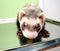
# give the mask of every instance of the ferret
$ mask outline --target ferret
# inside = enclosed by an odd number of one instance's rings
[[[45,23],[46,25],[45,20],[45,16],[41,8],[33,4],[28,4],[26,5],[18,12],[16,24],[18,29],[17,31],[17,35],[20,41],[21,46],[22,45],[29,44],[37,42],[41,42],[42,41],[41,38],[44,37],[46,38],[49,37],[49,33],[45,28]]]

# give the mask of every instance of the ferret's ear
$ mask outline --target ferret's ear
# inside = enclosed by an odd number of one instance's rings
[[[45,20],[45,15],[42,13],[40,13],[39,17],[42,21],[43,23]]]
[[[18,15],[20,21],[25,15],[26,17],[25,11],[21,10],[18,14]]]

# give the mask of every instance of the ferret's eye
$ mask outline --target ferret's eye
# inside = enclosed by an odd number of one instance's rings
[[[26,27],[27,26],[25,22],[23,23],[23,27]]]
[[[38,23],[35,27],[35,28],[37,31],[37,33],[40,29],[40,25]]]

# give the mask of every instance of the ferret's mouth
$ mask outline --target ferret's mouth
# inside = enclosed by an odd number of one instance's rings
[[[38,35],[39,34],[35,31],[29,31],[25,29],[26,30],[22,31],[24,37],[28,38],[29,39],[33,39],[37,37]]]

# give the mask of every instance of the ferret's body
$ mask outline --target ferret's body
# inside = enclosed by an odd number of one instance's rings
[[[28,44],[41,41],[41,38],[44,37],[49,37],[49,35],[48,31],[45,30],[45,17],[42,10],[38,7],[32,4],[29,4],[27,5],[23,8],[21,8],[23,9],[19,11],[17,18],[17,27],[18,29],[17,34],[19,38],[22,45],[27,44]]]

